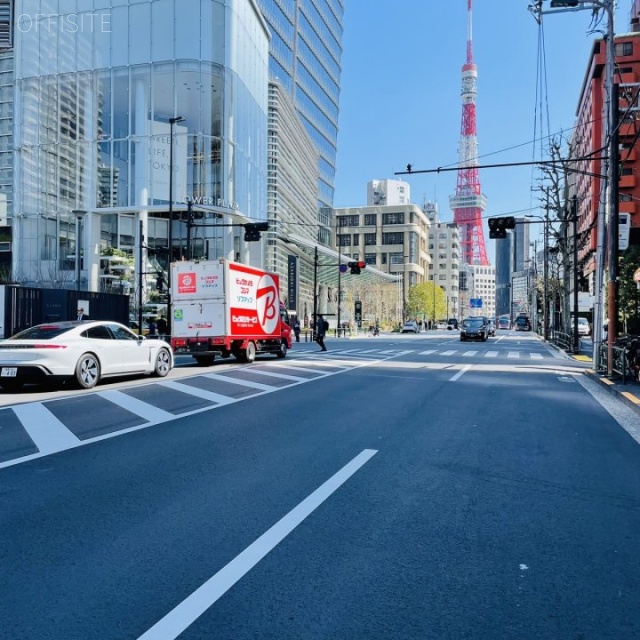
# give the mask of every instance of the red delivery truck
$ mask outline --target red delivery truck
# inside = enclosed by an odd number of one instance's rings
[[[253,362],[257,353],[271,353],[283,359],[292,345],[292,333],[287,312],[280,300],[278,275],[256,268],[224,259],[174,262],[171,266],[171,344],[176,355],[189,354],[201,365],[211,365],[217,356],[224,358],[232,356],[241,361]]]

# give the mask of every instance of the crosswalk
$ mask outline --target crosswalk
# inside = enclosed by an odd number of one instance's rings
[[[541,360],[545,357],[542,353],[518,350],[499,351],[495,350],[484,351],[480,350],[460,349],[430,349],[422,351],[414,350],[388,350],[365,349],[361,350],[357,349],[334,350],[332,349],[328,355],[318,355],[316,351],[296,354],[297,356],[308,357],[316,357],[325,359],[328,357],[334,358],[340,356],[347,356],[351,358],[355,358],[364,357],[369,358],[379,356],[390,357],[400,357],[411,354],[415,356],[437,356],[471,358],[494,358],[503,357],[509,359],[518,359]]]
[[[481,358],[496,358],[542,360],[543,354],[516,350],[442,349],[417,350],[392,348],[368,349],[331,349],[328,353],[300,350],[285,360],[260,361],[245,367],[223,366],[219,369],[185,377],[169,378],[129,387],[115,388],[97,388],[91,391],[38,401],[0,406],[0,469],[14,464],[148,427],[182,417],[221,407],[250,398],[377,363],[401,361],[404,356],[411,356],[412,360],[440,356],[446,361],[457,357],[465,361]]]

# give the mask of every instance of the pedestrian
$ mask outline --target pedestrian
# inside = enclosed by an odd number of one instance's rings
[[[293,325],[293,329],[295,337],[296,342],[300,342],[300,334],[301,330],[300,323],[297,317],[294,320]]]
[[[89,316],[88,315],[84,313],[84,308],[78,308],[77,311],[77,320],[80,321],[84,321],[89,320]]]
[[[315,340],[320,347],[322,352],[326,352],[327,351],[326,347],[324,343],[324,338],[326,334],[328,327],[328,322],[323,318],[322,314],[319,314],[316,319],[315,326],[316,336]]]
[[[157,324],[157,329],[159,336],[164,338],[166,336],[168,327],[167,320],[162,316],[158,319]]]
[[[148,335],[152,336],[156,336],[157,334],[157,327],[156,323],[155,318],[151,318],[149,324],[149,328]]]

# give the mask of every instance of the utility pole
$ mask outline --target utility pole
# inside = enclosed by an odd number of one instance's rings
[[[313,292],[313,327],[312,338],[316,338],[315,337],[317,330],[317,315],[318,311],[317,307],[318,303],[317,284],[318,270],[318,250],[316,245],[314,248],[314,269]]]
[[[573,224],[573,309],[573,350],[574,354],[579,352],[579,348],[580,342],[578,332],[578,262],[577,244],[578,234],[577,230],[578,208],[578,200],[575,194],[571,199],[571,208]]]

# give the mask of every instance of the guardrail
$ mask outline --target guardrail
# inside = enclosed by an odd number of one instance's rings
[[[625,348],[620,346],[613,345],[612,348],[613,357],[612,368],[612,373],[622,377],[622,384],[626,384],[627,375],[631,373],[630,372],[625,354]],[[598,372],[601,373],[609,371],[608,360],[608,344],[601,344],[599,352],[600,356],[599,360],[600,364]]]

